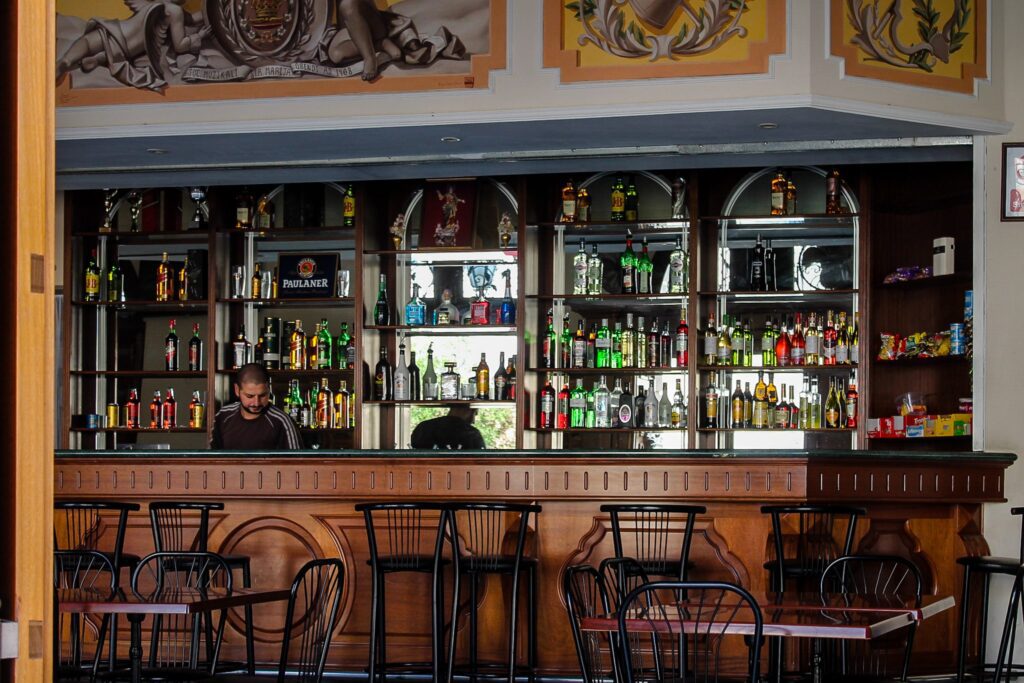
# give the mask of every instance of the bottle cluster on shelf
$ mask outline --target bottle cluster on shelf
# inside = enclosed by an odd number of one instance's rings
[[[313,382],[310,388],[304,393],[298,379],[290,379],[287,392],[282,401],[282,408],[299,428],[316,429],[352,429],[356,426],[355,393],[349,390],[347,380],[340,380],[336,391],[330,390],[328,378],[324,377],[318,382]]]
[[[176,268],[168,261],[168,252],[163,252],[161,261],[157,267],[154,300],[158,302],[169,302],[174,301],[187,302],[199,299],[200,284],[195,279],[196,273],[187,254],[180,268]],[[83,301],[90,303],[122,303],[128,299],[124,284],[124,274],[117,260],[112,260],[106,270],[105,274],[101,274],[97,261],[97,251],[93,249],[84,271],[83,292]]]
[[[769,316],[760,335],[755,334],[749,318],[742,321],[723,314],[720,326],[715,326],[714,316],[710,316],[704,332],[702,362],[706,366],[733,367],[755,367],[755,335],[760,339],[759,347],[760,366],[769,367],[858,365],[859,361],[859,328],[855,315],[828,310],[824,316],[815,312],[808,312],[806,326],[801,313],[776,319]]]
[[[163,395],[160,390],[155,390],[149,405],[149,424],[142,422],[142,411],[138,388],[131,388],[127,399],[122,407],[115,399],[106,405],[106,428],[142,429],[147,427],[151,429],[174,429],[179,427],[177,414],[178,404],[175,398],[173,387],[169,387]],[[202,393],[197,390],[192,393],[192,397],[188,405],[188,427],[192,429],[201,429],[205,428],[206,403]]]
[[[169,322],[169,332],[165,339],[165,371],[175,372],[180,370],[179,339],[176,333],[176,320],[172,318]],[[187,370],[191,372],[203,371],[204,362],[204,344],[199,333],[199,323],[192,323],[193,335],[188,344]]]
[[[284,321],[276,317],[265,317],[255,348],[246,336],[244,325],[240,327],[239,333],[231,345],[231,369],[237,369],[250,362],[260,363],[268,370],[350,370],[355,366],[356,346],[347,322],[342,322],[337,336],[332,337],[326,317],[317,323],[313,334],[307,335],[302,326],[302,320]],[[282,339],[287,341],[282,347]]]
[[[466,324],[476,326],[492,325],[505,326],[514,326],[516,322],[517,308],[511,292],[511,271],[507,269],[502,272],[505,281],[504,295],[499,304],[493,307],[490,300],[486,297],[484,288],[479,289],[476,298],[464,313],[452,301],[452,291],[446,288],[442,291],[440,303],[430,312],[429,319],[426,302],[419,296],[420,288],[413,280],[411,297],[404,308],[404,324],[410,326],[452,326]],[[398,321],[392,310],[387,293],[387,276],[382,273],[379,277],[378,293],[373,312],[373,326],[384,327],[394,325]]]
[[[552,310],[548,311],[547,328],[543,339],[540,362],[544,369],[567,368],[685,368],[688,362],[687,338],[688,330],[685,313],[681,315],[679,323],[672,330],[667,320],[660,325],[656,317],[648,330],[644,316],[637,316],[637,326],[634,328],[634,314],[626,313],[625,328],[621,321],[616,321],[613,329],[609,327],[609,318],[602,318],[601,323],[591,322],[587,332],[585,319],[578,320],[575,333],[572,332],[568,312],[563,319],[563,327],[560,337],[555,331]]]
[[[244,187],[235,195],[235,215],[234,228],[238,230],[264,230],[278,228],[277,221],[276,205],[270,195],[264,195],[257,198],[248,187]],[[323,195],[321,191],[317,197],[302,197],[304,186],[296,185],[296,194],[291,200],[299,207],[296,213],[301,227],[319,227],[323,218]],[[356,201],[354,185],[348,184],[343,188],[342,205],[342,227],[354,227],[356,214]]]
[[[612,222],[627,221],[637,221],[639,214],[639,195],[634,176],[630,175],[626,181],[619,174],[612,183],[609,197],[611,209],[609,217]],[[585,186],[577,189],[573,179],[568,178],[562,188],[561,195],[561,213],[559,220],[566,223],[585,223],[593,220],[591,213],[591,199],[589,191]]]
[[[765,383],[765,371],[758,371],[758,379],[752,393],[749,382],[735,381],[735,388],[730,396],[727,387],[718,388],[712,375],[704,391],[701,427],[708,429],[792,429],[807,430],[830,429],[853,429],[857,428],[859,399],[854,371],[851,371],[848,384],[843,378],[830,377],[828,392],[823,399],[819,389],[819,378],[805,376],[798,400],[794,399],[794,385],[781,384],[776,388],[774,373],[768,371]]]
[[[797,188],[790,174],[779,168],[771,177],[770,183],[771,201],[770,212],[772,216],[793,215],[798,213],[797,204]],[[848,211],[842,206],[841,195],[842,181],[837,169],[832,169],[825,177],[825,214],[842,214]]]
[[[622,378],[616,378],[614,388],[609,390],[606,376],[601,375],[588,391],[583,385],[583,379],[577,377],[574,389],[570,389],[567,380],[557,394],[549,374],[539,396],[538,428],[545,430],[621,428],[623,429],[685,429],[687,425],[687,406],[680,379],[676,379],[674,394],[669,398],[668,382],[662,382],[660,396],[656,392],[655,378],[651,377],[646,387],[638,377],[632,390],[628,381],[623,385]]]
[[[516,355],[510,356],[507,363],[505,353],[501,353],[497,371],[492,374],[486,359],[486,352],[482,353],[478,364],[472,368],[474,374],[463,383],[453,361],[444,363],[445,369],[439,376],[435,369],[432,344],[428,348],[426,366],[421,378],[414,351],[410,352],[408,364],[405,355],[406,348],[403,338],[400,342],[397,363],[393,364],[389,360],[386,346],[382,345],[379,358],[374,371],[372,399],[376,401],[448,401],[461,400],[484,401],[512,401],[516,399],[517,387]]]

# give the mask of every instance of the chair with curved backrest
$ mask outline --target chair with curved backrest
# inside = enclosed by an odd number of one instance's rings
[[[203,679],[215,672],[225,625],[226,610],[219,610],[215,613],[159,614],[153,616],[149,652],[143,661],[144,675],[156,678]],[[221,588],[230,593],[232,589],[232,573],[226,562],[217,554],[205,552],[155,552],[143,558],[132,574],[131,590],[144,597],[165,592],[171,593],[195,590],[201,593],[211,588]]]
[[[442,557],[446,519],[443,504],[427,502],[386,502],[357,504],[354,508],[364,514],[373,579],[371,589],[371,625],[369,663],[369,681],[376,681],[378,676],[385,680],[389,670],[407,672],[425,669],[430,670],[434,680],[442,680],[443,652],[443,587],[440,574],[444,561]],[[413,663],[389,664],[387,659],[385,582],[386,575],[407,572],[429,574],[432,578],[431,619],[432,656],[429,664]]]
[[[110,615],[103,615],[98,625],[84,614],[74,613],[68,614],[57,612],[54,633],[54,660],[55,680],[64,681],[96,680],[103,645],[109,628]],[[111,594],[116,590],[114,564],[108,555],[94,550],[65,550],[54,552],[54,589],[76,589]]]
[[[537,560],[524,554],[531,517],[541,512],[540,505],[492,502],[458,502],[445,505],[453,547],[453,569],[454,579],[447,676],[449,682],[455,674],[456,631],[461,604],[459,599],[462,578],[467,577],[469,586],[469,601],[465,606],[469,614],[469,642],[468,675],[475,680],[483,666],[478,657],[477,638],[477,613],[480,583],[487,575],[503,575],[511,577],[509,597],[507,661],[495,664],[491,667],[502,671],[509,681],[515,680],[517,671],[531,681],[535,680],[537,661],[536,639]],[[520,576],[526,574],[528,635],[526,665],[517,667],[517,649]]]
[[[685,580],[688,569],[690,549],[695,517],[706,512],[704,506],[668,504],[605,504],[600,507],[600,511],[610,513],[615,558],[633,558],[649,577],[669,578],[675,580]]]
[[[922,588],[922,577],[919,567],[901,556],[843,556],[830,563],[823,572],[820,583],[820,592],[839,596],[830,599],[846,599],[869,595],[875,603],[883,603],[889,600],[895,605],[909,604],[920,607]],[[842,676],[851,676],[861,680],[868,678],[893,678],[894,673],[900,681],[906,681],[917,624],[913,623],[908,628],[900,629],[884,637],[868,641],[838,641],[833,649],[834,656],[826,659],[830,680]]]
[[[1011,639],[1024,591],[1024,566],[1014,558],[983,556],[958,557],[957,563],[964,567],[964,572],[957,664],[957,683],[962,683],[970,669],[974,680],[1009,681],[1013,676]],[[1010,591],[995,661],[986,663],[988,607],[991,580],[995,577],[1003,577],[1010,582]],[[982,582],[981,604],[977,614],[972,614],[972,579],[973,575],[980,575]],[[968,638],[969,624],[972,619],[976,619],[975,652],[976,658],[973,666],[968,666]]]
[[[627,596],[635,589],[650,582],[648,575],[638,561],[630,557],[618,557],[603,559],[599,566],[599,573],[608,598],[609,608],[608,613],[613,613],[619,610]],[[615,680],[623,680],[624,676],[620,660],[621,650],[621,645],[619,641],[619,635],[616,631],[610,635],[613,655],[613,664],[615,668]],[[633,634],[633,647],[641,647],[640,641],[648,637],[641,634]]]
[[[618,680],[612,641],[608,633],[581,630],[580,623],[582,619],[611,613],[610,604],[602,575],[592,565],[575,565],[568,568],[563,577],[562,587],[566,608],[572,631],[583,683],[605,683]]]
[[[292,584],[284,628],[281,654],[277,672],[267,676],[236,674],[219,675],[213,680],[219,683],[263,683],[293,681],[300,683],[318,683],[322,680],[328,652],[339,616],[339,610],[344,584],[344,565],[338,558],[310,560],[299,570]]]
[[[149,503],[149,511],[155,550],[159,552],[208,552],[209,522],[210,511],[224,511],[224,504],[216,502],[178,501],[157,501]],[[251,675],[255,670],[254,640],[252,622],[252,605],[247,605],[243,608],[245,620],[245,640],[246,662],[219,662],[218,669],[222,671],[246,669]],[[242,587],[252,587],[250,559],[247,555],[220,555],[232,570],[240,570],[242,575]]]
[[[618,615],[618,628],[625,683],[653,682],[664,683],[712,683],[722,679],[720,668],[723,651],[745,651],[747,667],[742,681],[758,683],[760,652],[763,636],[763,617],[756,600],[743,588],[729,583],[664,581],[644,584],[627,594]]]

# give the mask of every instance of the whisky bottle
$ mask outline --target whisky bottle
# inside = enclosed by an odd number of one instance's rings
[[[84,274],[84,283],[83,300],[87,302],[95,302],[99,301],[100,295],[100,271],[97,262],[96,249],[93,249],[90,257],[87,263]]]
[[[356,199],[354,193],[354,188],[353,184],[349,183],[346,188],[343,200],[343,227],[354,227],[356,216]]]
[[[576,203],[576,222],[589,222],[591,219],[591,201],[589,192],[586,187],[578,189]]]
[[[252,193],[247,188],[243,188],[236,197],[236,218],[235,229],[253,229],[254,200]]]
[[[160,390],[155,390],[149,406],[150,414],[150,429],[155,429],[162,428],[162,424],[163,414],[162,409],[163,401],[161,395]]]
[[[336,425],[334,402],[334,396],[328,385],[327,377],[324,377],[321,381],[316,397],[315,421],[318,429],[334,429]]]
[[[262,287],[262,279],[261,266],[259,262],[256,261],[250,281],[250,295],[251,299],[256,300],[263,298]]]
[[[551,376],[548,375],[540,392],[540,398],[538,418],[538,425],[540,429],[553,429],[555,426],[555,403],[556,399],[554,389],[551,383]]]
[[[455,370],[456,363],[452,362],[445,362],[445,370],[440,377],[440,399],[444,401],[449,400],[456,400],[460,399],[460,376]]]
[[[687,420],[686,415],[686,410],[681,385],[681,381],[678,377],[676,380],[675,391],[673,395],[670,419],[670,426],[674,428],[685,428]]]
[[[652,292],[653,263],[650,257],[646,235],[642,239],[642,251],[636,262],[636,268],[637,290],[639,294],[648,294]]]
[[[131,429],[136,429],[140,428],[140,401],[137,388],[131,388],[125,406],[125,427]]]
[[[438,379],[434,368],[432,342],[428,347],[427,363],[422,382],[422,394],[424,400],[437,400],[439,397],[439,388]]]
[[[756,429],[762,429],[767,428],[768,424],[767,413],[767,386],[764,381],[764,372],[758,371],[758,378],[753,395],[752,418],[752,427]]]
[[[502,272],[505,283],[503,298],[499,306],[498,315],[498,323],[501,325],[512,326],[516,324],[516,315],[517,311],[515,302],[512,297],[511,288],[511,271],[507,269]]]
[[[205,402],[202,400],[200,390],[193,391],[192,397],[188,405],[189,415],[188,427],[194,429],[202,429],[205,425]]]
[[[378,293],[374,309],[374,325],[379,326],[387,326],[391,324],[391,311],[388,302],[387,294],[386,275],[381,272],[379,279]]]
[[[256,204],[254,227],[263,230],[273,229],[275,226],[275,212],[276,208],[274,202],[270,199],[268,195],[264,195],[259,198]]]
[[[778,170],[770,182],[771,198],[771,215],[785,215],[785,200],[787,184],[785,176],[781,170]]]
[[[710,377],[704,395],[704,405],[703,428],[717,429],[719,425],[718,413],[719,393],[713,377]]]
[[[121,302],[125,301],[125,294],[123,286],[124,283],[123,274],[116,259],[109,266],[106,277],[106,294],[108,302]]]
[[[387,347],[383,344],[380,349],[379,359],[376,365],[373,381],[373,400],[393,400],[393,368],[390,363],[387,356]]]
[[[295,326],[289,338],[289,368],[293,370],[299,370],[308,369],[307,356],[306,336],[302,328],[302,322],[300,318],[295,321]]]
[[[657,318],[655,318],[649,331],[647,337],[647,367],[654,368],[661,367],[663,358],[661,353],[662,347]]]
[[[774,428],[776,425],[776,412],[778,405],[778,391],[774,381],[774,373],[770,372],[768,374],[769,379],[766,389],[766,409],[765,418],[767,428]]]
[[[292,379],[289,383],[289,392],[285,400],[286,406],[286,411],[297,427],[301,425],[301,414],[303,406],[303,400],[298,379]]]
[[[235,339],[232,343],[232,365],[231,369],[237,370],[247,363],[251,361],[252,355],[252,343],[246,338],[244,325],[242,325]]]
[[[634,177],[630,175],[625,195],[624,208],[625,221],[638,221],[638,207],[639,199]]]
[[[780,382],[778,393],[778,403],[775,412],[775,428],[780,429],[789,429],[792,412],[792,408],[786,398],[786,385]]]
[[[397,401],[404,401],[411,400],[411,378],[406,362],[405,353],[406,349],[404,339],[400,338],[398,359],[393,370],[393,398]]]
[[[744,423],[743,413],[744,411],[744,401],[743,392],[741,388],[741,380],[737,379],[735,383],[735,389],[731,396],[731,427],[734,429],[739,429],[743,427]]]
[[[598,248],[597,244],[591,244],[591,253],[587,262],[587,294],[594,296],[600,296],[603,292],[603,262],[598,253]]]
[[[795,215],[798,213],[797,206],[797,189],[792,179],[787,177],[785,199],[786,215]]]
[[[348,322],[341,322],[339,334],[336,340],[337,352],[337,367],[342,370],[355,368],[355,345],[349,330]]]
[[[571,178],[566,181],[561,192],[562,208],[560,221],[566,223],[574,223],[577,219],[576,213],[577,197],[577,192],[574,184]]]
[[[311,369],[315,369],[319,367],[317,353],[319,346],[318,340],[322,325],[321,323],[315,323],[313,334],[307,336],[306,368]],[[315,394],[313,398],[315,399]]]
[[[178,371],[179,367],[179,357],[178,353],[179,347],[179,340],[176,334],[176,319],[169,319],[169,332],[165,339],[165,371]]]
[[[481,353],[481,357],[477,367],[476,382],[476,400],[490,400],[490,370],[486,360],[486,353]],[[500,395],[494,398],[500,400]]]
[[[177,298],[181,301],[189,301],[191,298],[191,292],[193,288],[193,284],[191,278],[191,265],[187,255],[182,265],[177,274]]]
[[[840,214],[845,213],[841,203],[841,184],[840,175],[837,169],[833,169],[827,174],[825,183],[826,191],[825,214]]]
[[[334,347],[334,342],[329,332],[327,319],[323,318],[320,324],[320,329],[317,334],[316,345],[316,365],[317,369],[331,369],[333,365],[332,351]]]
[[[156,301],[161,302],[170,301],[173,289],[172,278],[172,272],[168,260],[168,253],[163,251],[161,263],[157,266],[156,287]]]
[[[617,176],[612,186],[611,195],[611,209],[610,220],[616,222],[625,220],[625,210],[626,194],[624,184],[621,176]]]
[[[350,395],[347,386],[346,380],[339,380],[339,387],[334,396],[335,428],[340,429],[350,428],[348,420]]]
[[[174,429],[177,425],[177,405],[173,388],[168,388],[163,402],[161,408],[161,422],[160,427],[164,429]]]
[[[687,281],[688,277],[687,268],[688,256],[682,245],[682,238],[677,236],[675,246],[669,257],[669,293],[685,293],[687,290]]]

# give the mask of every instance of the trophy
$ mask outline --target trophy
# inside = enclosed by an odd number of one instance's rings
[[[109,233],[113,231],[112,222],[115,214],[114,209],[117,196],[118,190],[104,189],[104,220],[98,231],[102,233]]]
[[[389,232],[394,245],[394,250],[399,250],[404,240],[406,227],[405,217],[405,213],[398,213],[393,223],[389,228]]]
[[[206,228],[209,215],[209,207],[206,201],[206,188],[198,187],[191,187],[189,190],[189,195],[194,204],[194,211],[192,217],[187,226],[186,230],[202,230]]]
[[[513,225],[507,212],[503,212],[497,226],[498,235],[499,239],[499,243],[502,248],[508,248],[515,230]]]
[[[141,212],[143,199],[142,192],[133,189],[128,195],[126,199],[128,200],[131,220],[130,227],[130,232],[137,233],[140,231],[140,224],[139,220]]]

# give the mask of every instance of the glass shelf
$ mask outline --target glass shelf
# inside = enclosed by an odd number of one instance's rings
[[[250,235],[262,239],[283,239],[288,240],[317,239],[325,236],[354,238],[355,232],[355,227],[335,226],[324,226],[322,227],[308,227],[257,229],[222,228],[217,230],[218,234]]]
[[[858,369],[861,365],[855,364],[780,366],[744,366],[722,365],[707,365],[701,364],[697,366],[697,371],[706,372],[755,373],[757,372],[790,373],[798,374],[808,372],[845,372]]]
[[[672,218],[650,219],[638,221],[593,221],[578,223],[541,222],[527,227],[537,229],[562,230],[566,237],[604,236],[613,230],[623,235],[628,231],[634,235],[678,233],[689,228],[691,223],[688,219]]]
[[[633,376],[660,375],[669,374],[684,375],[689,371],[684,367],[660,367],[656,368],[527,368],[528,372],[586,376],[597,376],[601,375],[618,376],[628,375]]]
[[[165,433],[196,433],[194,434],[206,433],[206,428],[174,427],[176,428],[138,428],[116,427],[99,427],[95,428],[85,427],[72,427],[69,431],[81,433],[107,433],[105,432],[120,433],[153,434]]]
[[[515,265],[518,258],[518,250],[513,248],[507,249],[465,249],[450,248],[446,249],[366,250],[365,255],[395,256],[402,264],[417,265]]]
[[[131,378],[169,378],[192,379],[204,379],[208,374],[204,371],[175,371],[143,370],[70,370],[72,376],[92,377]]]
[[[687,430],[685,428],[673,427],[643,427],[639,428],[635,427],[585,428],[551,429],[547,429],[536,427],[531,427],[527,430],[543,433],[607,434],[631,434],[649,432],[667,432],[685,434]]]
[[[258,308],[283,307],[322,307],[326,305],[353,306],[355,301],[353,297],[309,297],[307,298],[262,298],[258,299],[248,298],[218,298],[217,303],[240,304],[248,304]]]
[[[210,303],[206,300],[196,301],[175,301],[161,302],[149,300],[128,300],[120,302],[111,302],[105,301],[93,302],[73,299],[72,304],[76,306],[102,308],[113,308],[119,310],[133,310],[140,309],[160,311],[188,310],[195,311],[206,309]]]
[[[886,289],[923,289],[933,287],[939,287],[954,284],[967,284],[972,282],[973,277],[971,273],[961,272],[951,274],[927,277],[903,281],[897,281],[889,283],[881,283],[879,286]]]
[[[405,401],[383,400],[364,400],[363,405],[404,406],[402,405],[415,406],[433,406],[444,407],[452,405],[465,405],[477,408],[484,407],[498,407],[511,408],[516,406],[516,401],[512,400],[495,400],[441,399],[439,400],[411,400]]]
[[[166,232],[121,232],[115,231],[107,232],[93,231],[72,233],[72,238],[110,238],[124,244],[162,244],[195,243],[207,242],[211,233],[207,230],[196,230],[194,231]]]
[[[512,326],[486,325],[427,325],[423,326],[395,325],[380,326],[376,325],[364,325],[364,330],[390,331],[406,331],[409,336],[430,335],[507,335],[516,333],[518,327]]]

